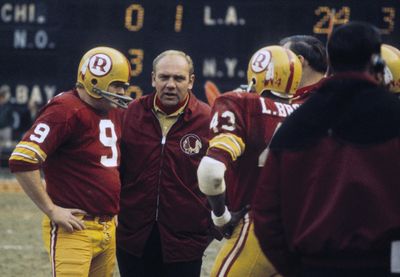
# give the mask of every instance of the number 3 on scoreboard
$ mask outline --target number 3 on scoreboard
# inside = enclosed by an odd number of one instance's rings
[[[382,7],[382,13],[384,14],[383,19],[384,22],[388,24],[387,25],[386,28],[382,28],[381,30],[383,34],[390,34],[394,29],[395,22],[394,21],[396,13],[396,11],[394,7]]]

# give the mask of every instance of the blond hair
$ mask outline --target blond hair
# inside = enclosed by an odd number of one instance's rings
[[[193,62],[190,56],[185,53],[181,51],[175,50],[166,50],[158,55],[153,61],[153,65],[152,63],[153,68],[153,72],[157,71],[155,70],[158,63],[162,58],[168,55],[176,55],[184,57],[187,62],[189,66],[189,73],[190,75],[194,74],[194,67]]]

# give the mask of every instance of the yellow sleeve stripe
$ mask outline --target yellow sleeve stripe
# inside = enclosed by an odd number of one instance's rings
[[[233,161],[235,161],[238,157],[242,155],[245,149],[245,144],[241,138],[235,135],[230,133],[225,133],[227,134],[221,134],[211,139],[209,143],[209,148],[215,147],[225,151],[229,153]]]
[[[45,161],[47,157],[47,155],[39,146],[34,143],[30,142],[21,142],[16,146],[16,150],[19,152],[27,154],[28,153],[31,151],[33,152],[39,157],[41,161]],[[26,151],[25,149],[30,150],[30,151]],[[24,149],[21,149],[22,148]]]
[[[28,149],[24,149],[24,148],[17,147],[13,152],[13,153],[20,154],[20,156],[22,156],[28,158],[32,160],[36,160],[38,161],[42,159],[34,152]]]
[[[36,164],[38,163],[38,159],[34,158],[31,157],[31,156],[20,153],[14,151],[11,155],[10,160],[24,161],[25,162]]]
[[[235,161],[237,159],[237,155],[233,149],[227,144],[220,142],[217,142],[213,143],[212,147],[221,149],[229,153],[233,161]]]

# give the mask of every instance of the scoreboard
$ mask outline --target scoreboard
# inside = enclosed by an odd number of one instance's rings
[[[30,105],[42,106],[50,98],[59,92],[74,87],[80,57],[90,48],[102,45],[120,49],[128,58],[132,66],[132,77],[129,91],[133,97],[152,92],[151,83],[152,60],[161,52],[168,49],[182,50],[190,55],[194,62],[196,79],[194,89],[195,94],[201,99],[205,99],[203,85],[208,80],[213,81],[221,91],[231,90],[246,82],[247,61],[256,50],[266,45],[277,44],[282,37],[297,34],[314,35],[325,42],[332,25],[339,25],[354,20],[370,22],[381,29],[385,43],[400,47],[400,0],[299,0],[293,1],[271,0],[149,0],[145,1],[111,0],[48,0],[14,1],[0,0],[0,89],[11,92],[11,102],[22,112]]]

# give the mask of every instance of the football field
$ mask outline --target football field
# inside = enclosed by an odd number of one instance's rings
[[[39,210],[12,180],[0,180],[0,272],[0,276],[9,277],[17,276],[22,277],[28,276],[33,277],[51,276],[50,267],[47,253],[44,248],[41,235],[41,226],[42,214]],[[208,276],[216,253],[221,243],[213,242],[205,252],[203,259],[202,277]],[[114,276],[119,276],[117,269]]]

